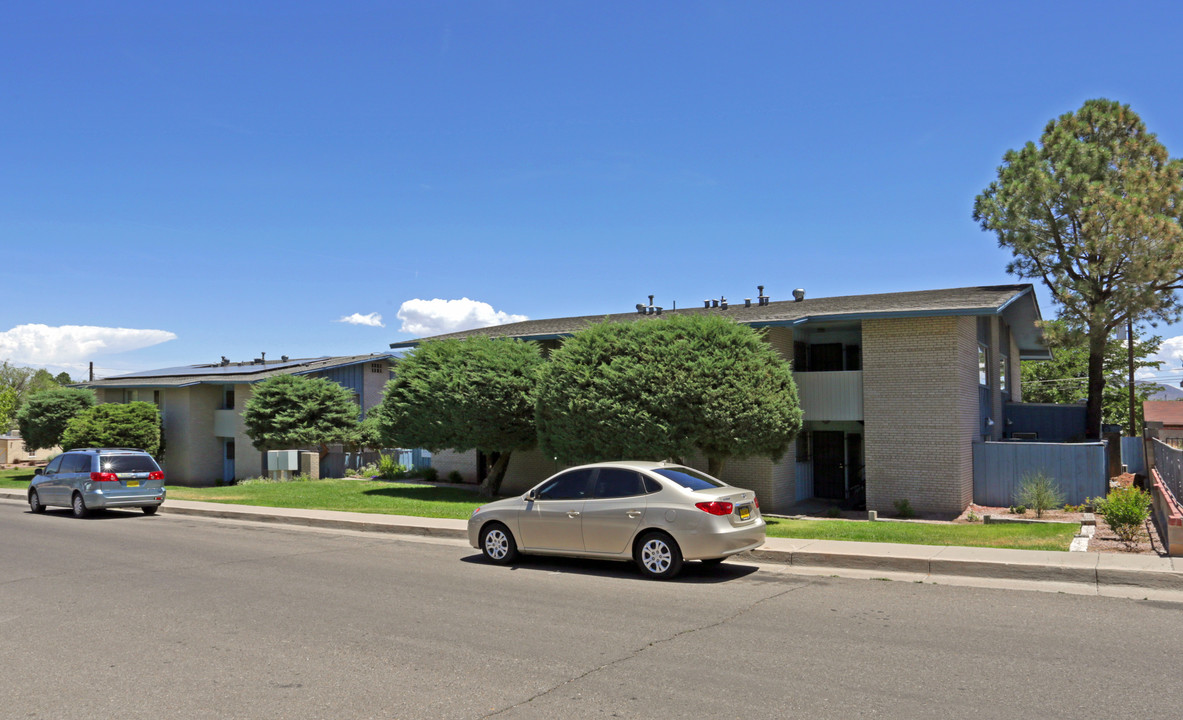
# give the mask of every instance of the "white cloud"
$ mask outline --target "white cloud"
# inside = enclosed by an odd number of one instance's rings
[[[176,334],[165,330],[119,328],[67,325],[55,327],[39,324],[24,324],[0,333],[0,358],[20,364],[43,366],[81,367],[95,356],[117,353],[140,349],[176,339]]]
[[[416,299],[405,301],[396,315],[403,322],[400,331],[422,337],[496,325],[525,321],[529,319],[526,315],[517,315],[495,310],[489,303],[471,300],[466,297],[458,300],[434,299],[430,300]]]
[[[1159,370],[1140,369],[1136,373],[1136,378],[1141,379],[1150,379],[1165,378],[1163,382],[1176,382],[1183,371],[1183,335],[1164,339],[1157,353],[1148,359],[1161,361],[1163,363]]]
[[[359,313],[354,313],[348,316],[341,317],[338,322],[346,323],[354,325],[361,325],[375,327],[385,327],[380,314],[375,312],[363,315]]]

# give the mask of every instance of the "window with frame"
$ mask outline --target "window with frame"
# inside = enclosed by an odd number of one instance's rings
[[[1009,356],[1003,355],[1000,359],[999,367],[1000,375],[1000,390],[1005,393],[1009,391],[1009,369],[1010,371]]]
[[[979,385],[989,387],[989,353],[988,348],[984,345],[979,344]]]
[[[383,372],[382,363],[371,363],[370,366],[371,373],[379,374]]]
[[[810,459],[810,452],[809,433],[805,431],[800,431],[796,438],[796,452],[795,456],[797,462],[808,462]]]

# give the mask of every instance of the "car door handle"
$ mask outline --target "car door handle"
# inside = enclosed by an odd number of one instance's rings
[[[628,517],[632,518],[636,518],[642,515],[642,511],[636,510],[631,510],[627,512]]]
[[[573,518],[579,517],[582,514],[578,511],[576,511],[572,510],[567,513],[568,517]]]

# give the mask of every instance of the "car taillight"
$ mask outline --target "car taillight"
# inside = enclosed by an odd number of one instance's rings
[[[164,473],[161,471],[154,471],[149,473],[149,480],[164,480]]]
[[[91,480],[95,482],[117,482],[119,477],[114,473],[91,472],[90,475]]]
[[[730,515],[733,511],[733,504],[729,502],[713,501],[696,503],[696,507],[701,510],[710,514],[721,516]]]
[[[753,499],[755,508],[758,510],[760,509],[758,498],[754,497]]]

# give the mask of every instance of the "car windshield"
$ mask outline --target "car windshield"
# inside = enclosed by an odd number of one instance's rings
[[[100,463],[102,472],[115,473],[136,473],[157,472],[160,468],[151,456],[143,454],[121,454],[117,455],[102,455]]]
[[[690,490],[701,490],[720,487],[725,487],[725,484],[701,472],[686,467],[675,467],[671,468],[656,468],[654,472]]]

